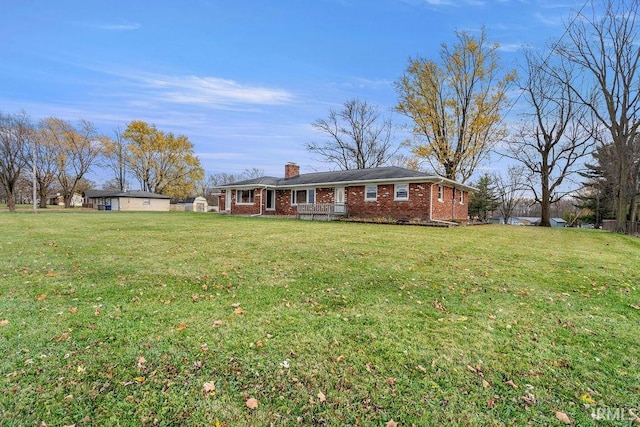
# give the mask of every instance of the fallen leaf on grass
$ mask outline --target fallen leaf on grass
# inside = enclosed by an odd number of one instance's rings
[[[318,398],[321,403],[326,402],[326,397],[323,392],[320,391],[317,395]]]
[[[240,307],[239,307],[235,309],[234,310],[234,314],[240,315],[244,313],[246,311]]]
[[[186,327],[186,323],[181,323],[176,329],[177,331],[181,331],[185,329]]]
[[[217,320],[213,322],[213,327],[217,327],[215,328],[222,326],[223,323],[222,320]]]
[[[140,368],[144,367],[145,362],[146,364],[146,359],[142,356],[140,356],[137,362],[137,367]]]
[[[518,387],[512,380],[507,380],[509,381],[505,381],[505,385],[506,384],[514,388],[515,389],[519,388]]]
[[[434,307],[439,310],[445,312],[447,311],[444,305],[436,298],[434,301]]]
[[[0,326],[7,326],[9,323],[10,322],[6,319],[4,319],[0,321]]]
[[[592,404],[596,402],[595,401],[589,394],[583,394],[580,398],[581,401],[588,404]]]
[[[637,415],[636,414],[633,409],[629,409],[628,412],[631,416],[634,421],[638,424],[640,424],[640,417]]]
[[[387,422],[386,427],[397,427],[398,424],[392,419]]]
[[[341,355],[342,356],[339,356],[334,360],[339,363],[345,361],[345,356]]]
[[[640,310],[640,305],[629,304],[629,307],[633,308],[637,310]]]
[[[557,419],[559,420],[565,424],[572,424],[573,422],[568,415],[562,412],[558,411],[556,411],[555,414]]]
[[[255,409],[258,407],[259,403],[257,399],[253,398],[248,398],[245,403],[248,409]]]
[[[416,368],[423,373],[426,373],[427,371],[427,369],[421,365],[418,365]]]
[[[76,307],[72,307],[69,309],[70,313],[75,314],[77,312],[77,308]]]
[[[49,270],[46,275],[46,277],[56,277],[57,274],[52,270]]]
[[[47,295],[46,294],[42,294],[37,297],[37,301],[42,301],[46,299],[47,297]]]
[[[205,382],[202,388],[202,392],[207,396],[211,396],[211,395],[215,394],[215,390],[216,388],[214,382]]]
[[[487,388],[492,386],[491,385],[487,380],[483,379],[482,380],[482,384],[483,388]]]
[[[536,399],[534,395],[528,392],[526,396],[521,396],[521,398],[525,403],[526,405],[531,406],[535,405],[537,403]]]

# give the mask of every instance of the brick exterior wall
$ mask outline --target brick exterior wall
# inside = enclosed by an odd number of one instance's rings
[[[428,183],[409,183],[409,200],[394,200],[395,184],[381,184],[377,185],[378,192],[376,201],[365,201],[365,186],[353,186],[345,188],[345,201],[347,205],[349,216],[376,218],[411,219],[427,220],[430,218],[436,220],[453,220],[464,221],[468,219],[468,192],[463,193],[463,203],[460,203],[459,189],[455,191],[452,187],[443,186],[443,199],[438,201],[438,184]],[[264,215],[283,215],[294,216],[297,212],[296,206],[291,206],[291,190],[276,190],[275,211],[266,211],[266,190],[257,187],[254,191],[254,204],[236,204],[236,192],[232,189],[231,214],[250,215],[262,213]],[[315,203],[334,203],[335,188],[316,188]],[[221,206],[225,206],[225,189],[221,195]],[[259,208],[262,202],[262,210]]]

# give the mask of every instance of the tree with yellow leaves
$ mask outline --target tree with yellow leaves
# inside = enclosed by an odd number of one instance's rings
[[[194,194],[196,183],[204,177],[204,171],[197,156],[193,152],[193,145],[186,136],[163,132],[143,121],[132,121],[128,125],[123,135],[129,142],[127,146],[128,154],[127,158],[129,167],[141,185],[141,190],[153,192],[170,196],[174,198],[183,198]]]
[[[506,90],[515,77],[515,72],[503,73],[499,63],[498,44],[489,44],[484,28],[477,38],[465,32],[456,32],[458,42],[450,47],[443,43],[440,54],[441,64],[422,58],[410,59],[405,73],[395,85],[400,99],[396,109],[413,121],[414,141],[409,143],[415,156],[426,159],[436,172],[449,179],[465,182],[470,178],[477,167],[486,157],[493,146],[502,139],[505,134],[501,112],[507,105]]]

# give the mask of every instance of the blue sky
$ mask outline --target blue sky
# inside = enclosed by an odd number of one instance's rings
[[[563,26],[574,11],[584,6],[584,0],[252,0],[190,0],[186,1],[145,0],[0,0],[0,41],[0,111],[9,112],[26,111],[34,120],[54,116],[73,121],[80,119],[91,120],[105,135],[135,119],[155,124],[161,130],[189,136],[207,173],[225,172],[240,173],[246,168],[259,168],[269,175],[282,176],[285,162],[298,162],[303,172],[333,169],[304,150],[304,143],[324,139],[310,126],[314,120],[326,117],[330,108],[339,108],[348,99],[356,97],[376,105],[399,124],[404,120],[392,112],[397,99],[393,84],[402,74],[411,55],[437,59],[441,43],[453,43],[454,31],[477,32],[484,25],[490,40],[500,43],[503,62],[506,67],[516,68],[521,46],[543,46],[545,41],[563,35]]]

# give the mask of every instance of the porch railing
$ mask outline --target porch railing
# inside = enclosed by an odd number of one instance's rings
[[[322,219],[329,220],[348,215],[347,214],[347,204],[317,203],[297,204],[297,217],[304,219]]]

